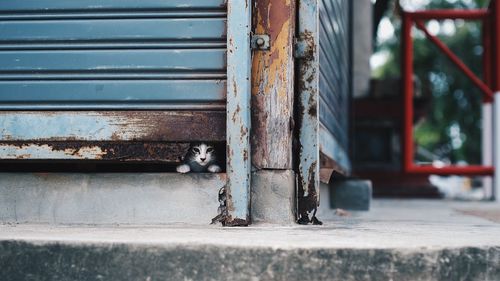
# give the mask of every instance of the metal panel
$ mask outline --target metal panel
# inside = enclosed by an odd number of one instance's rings
[[[213,112],[163,111],[82,111],[32,112],[25,112],[5,111],[0,113],[0,141],[29,141],[33,142],[48,141],[168,141],[172,142],[181,141],[195,141],[199,140],[220,141],[225,140],[225,112],[217,111]]]
[[[150,72],[154,74],[164,72],[164,76],[173,78],[187,76],[193,76],[191,72],[216,71],[212,75],[217,77],[224,76],[225,68],[225,49],[217,50],[102,50],[54,51],[8,51],[0,52],[0,69],[2,80],[19,79],[45,79],[44,74],[51,74],[61,79],[68,77],[86,78],[86,76],[103,78],[116,76],[120,77],[127,76],[146,78]],[[131,74],[122,74],[122,72],[131,72]]]
[[[227,122],[227,175],[228,179],[226,189],[228,201],[228,217],[225,225],[246,225],[250,223],[249,208],[250,196],[250,170],[251,166],[250,153],[250,130],[251,114],[250,110],[251,88],[251,55],[250,46],[251,24],[251,11],[252,7],[250,0],[228,0],[228,52],[227,56],[228,68]]]
[[[147,109],[149,104],[154,103],[156,108],[200,109],[205,105],[211,109],[215,103],[222,109],[225,103],[226,57],[226,36],[227,11],[225,0],[198,0],[182,1],[146,0],[142,1],[128,0],[84,0],[80,1],[64,0],[21,0],[17,1],[2,1],[0,7],[0,109],[116,109],[121,107]]]
[[[226,135],[225,131],[226,115],[224,111],[87,111],[27,112],[5,111],[0,113],[0,160],[75,160],[128,161],[149,161],[174,163],[179,161],[179,157],[185,154],[190,142],[197,141],[224,142]]]
[[[321,139],[321,151],[328,156],[336,156],[332,159],[346,170],[351,169],[348,165],[349,161],[346,161],[348,148],[349,93],[350,95],[349,82],[350,69],[349,62],[349,45],[350,35],[349,26],[350,6],[348,0],[319,0],[320,26],[319,33],[320,79],[319,77],[320,105],[320,120],[322,127],[328,131],[323,133]]]
[[[77,1],[73,0],[60,0],[56,1],[50,0],[19,0],[15,1],[3,1],[0,5],[0,11],[5,12],[9,15],[17,15],[17,13],[34,13],[38,12],[44,14],[51,12],[77,13],[81,11],[87,11],[110,12],[134,10],[138,9],[146,11],[169,11],[175,8],[184,11],[192,9],[219,9],[225,7],[226,0],[167,0],[143,0],[139,1],[135,0],[81,0]],[[16,14],[11,13],[16,11]]]
[[[0,23],[1,42],[8,46],[16,44],[21,48],[34,48],[30,46],[23,46],[23,44],[34,43],[44,43],[61,44],[61,41],[68,40],[67,44],[78,45],[75,43],[82,43],[85,47],[92,41],[122,40],[122,42],[115,42],[115,46],[119,46],[125,43],[135,42],[143,40],[156,40],[160,41],[175,40],[198,40],[223,37],[226,31],[225,27],[226,23],[224,18],[156,19],[115,19],[107,20],[99,19],[93,20],[77,19],[58,19],[45,18],[25,20],[5,21]],[[46,49],[52,46],[45,46]]]
[[[298,2],[298,22],[297,27],[299,42],[297,50],[298,62],[298,106],[299,110],[298,114],[299,142],[300,146],[299,157],[297,198],[298,208],[298,222],[304,224],[311,222],[317,222],[315,215],[319,202],[319,121],[318,117],[319,107],[319,58],[318,54],[319,28],[319,17],[317,0],[303,0]]]
[[[111,83],[102,80],[96,81],[75,81],[71,80],[55,81],[0,81],[0,101],[1,99],[0,109],[26,110],[31,109],[77,109],[83,107],[79,102],[86,97],[91,97],[91,101],[85,102],[88,107],[100,109],[118,109],[122,108],[155,109],[220,109],[225,107],[226,91],[226,82],[218,80],[155,80],[142,81],[134,80],[122,80]],[[51,93],[43,97],[43,101],[40,96],[44,93]]]
[[[193,18],[187,19],[183,18],[151,19],[98,19],[94,20],[76,19],[55,20],[45,18],[19,21],[4,21],[0,23],[1,43],[3,44],[2,49],[14,46],[21,48],[30,48],[41,47],[43,43],[52,45],[43,47],[50,48],[54,45],[65,46],[61,41],[69,40],[66,46],[83,47],[88,46],[93,42],[98,49],[98,41],[109,41],[102,48],[111,46],[118,47],[142,40],[156,41],[158,42],[139,42],[141,45],[155,43],[159,46],[169,46],[181,40],[200,40],[224,37],[226,30],[226,22],[224,18]],[[199,45],[203,43],[209,45],[217,42],[192,42]],[[109,40],[121,40],[111,45]],[[220,46],[222,42],[218,42]]]
[[[322,125],[320,127],[319,140],[320,138],[320,149],[324,154],[326,156],[331,159],[335,159],[335,162],[341,167],[350,167],[351,163],[349,157],[343,149],[342,149],[340,144],[336,142],[336,138],[331,135],[330,131]]]

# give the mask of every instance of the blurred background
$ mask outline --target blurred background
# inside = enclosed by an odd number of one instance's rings
[[[447,198],[470,200],[488,200],[491,196],[491,179],[480,177],[405,175],[401,174],[401,146],[402,116],[401,101],[403,94],[401,87],[401,29],[402,23],[400,9],[408,11],[439,9],[469,9],[486,8],[490,2],[485,0],[373,0],[373,54],[370,59],[371,75],[371,84],[366,95],[354,97],[354,167],[357,174],[372,179],[375,187],[375,196],[384,197],[406,197]],[[431,164],[435,166],[454,165],[481,165],[491,151],[483,149],[482,140],[483,125],[482,112],[483,96],[480,90],[434,45],[427,39],[421,30],[413,29],[415,87],[414,120],[415,164]],[[439,21],[431,20],[424,23],[429,32],[440,39],[479,77],[483,77],[482,23],[478,21],[448,20]]]

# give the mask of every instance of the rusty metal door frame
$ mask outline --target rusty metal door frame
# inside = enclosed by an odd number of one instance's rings
[[[251,51],[250,47],[251,27],[251,13],[252,7],[251,0],[228,0],[227,63],[227,168],[227,186],[226,184],[228,217],[225,225],[232,226],[248,225],[250,221],[249,207],[250,197],[251,162],[250,157],[250,130],[251,114],[250,110],[251,94]]]
[[[319,171],[320,159],[319,148],[319,53],[318,47],[319,41],[319,11],[318,0],[302,0],[298,2],[298,19],[297,23],[298,41],[296,52],[296,56],[298,60],[297,78],[298,82],[297,118],[299,134],[299,158],[297,172],[298,172],[297,203],[298,208],[297,215],[298,222],[302,224],[306,224],[314,221],[315,214],[319,203],[319,188],[320,182]]]

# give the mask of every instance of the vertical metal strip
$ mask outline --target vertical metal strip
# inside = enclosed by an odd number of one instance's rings
[[[319,13],[318,0],[300,0],[298,6],[298,23],[297,27],[299,43],[297,47],[298,65],[298,108],[299,142],[300,146],[299,157],[297,198],[298,202],[298,223],[310,223],[309,215],[313,215],[319,205],[319,84]]]
[[[494,115],[493,119],[494,131],[494,138],[493,149],[495,154],[494,157],[494,167],[495,171],[494,176],[494,197],[497,202],[500,202],[500,177],[499,179],[500,171],[500,115],[500,33],[500,0],[495,0],[492,7],[493,9],[492,14],[494,26],[493,27],[493,46],[492,48],[494,60],[493,65],[493,75],[494,107]]]
[[[493,166],[493,98],[483,94],[482,115],[482,166]],[[483,26],[482,30],[483,46],[483,79],[486,85],[492,90],[492,38],[492,21],[490,16],[489,16],[482,20]],[[493,198],[494,194],[493,189],[493,179],[490,177],[483,177],[482,181],[486,199],[487,198]]]
[[[250,132],[251,66],[250,36],[251,32],[251,0],[228,0],[227,45],[227,148],[227,187],[226,185],[228,215],[225,225],[232,226],[249,225],[250,177]]]
[[[403,13],[403,43],[402,41],[403,59],[402,63],[403,71],[403,91],[404,95],[403,99],[404,121],[403,129],[404,127],[403,144],[403,167],[406,172],[410,171],[413,166],[414,149],[413,145],[413,90],[414,92],[413,83],[413,45],[411,32],[413,23],[409,13]]]
[[[500,202],[500,179],[498,175],[500,175],[500,148],[499,144],[500,140],[500,91],[496,91],[494,95],[493,116],[493,127],[494,125],[493,133],[493,148],[494,154],[493,161],[494,167],[493,186],[492,197],[496,202]]]
[[[493,167],[493,153],[494,155],[493,146],[493,103],[490,101],[482,103],[482,166]],[[485,198],[492,198],[494,195],[492,178],[487,176],[482,178],[483,187],[485,194]]]

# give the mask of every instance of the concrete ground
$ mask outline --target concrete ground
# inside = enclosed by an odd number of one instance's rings
[[[317,217],[324,222],[324,226],[274,226],[262,224],[243,228],[226,228],[210,225],[203,226],[178,224],[150,226],[114,225],[93,227],[89,226],[63,225],[38,225],[8,224],[0,226],[0,240],[44,241],[98,243],[126,243],[149,244],[155,243],[164,245],[183,244],[202,244],[231,246],[289,248],[304,247],[376,249],[393,248],[424,248],[500,246],[500,204],[471,202],[459,202],[419,200],[374,200],[371,212],[336,212],[332,210],[321,211]]]
[[[321,209],[318,217],[324,221],[324,226],[279,226],[259,225],[243,228],[223,228],[219,226],[201,226],[175,225],[151,226],[111,225],[107,226],[35,225],[8,224],[0,226],[0,280],[30,280],[29,275],[35,280],[100,280],[121,280],[125,279],[142,280],[500,280],[500,204],[412,200],[374,200],[371,212],[349,212]]]

